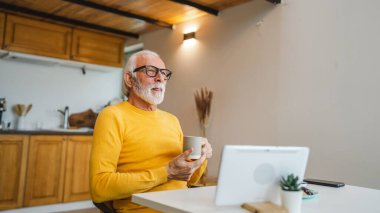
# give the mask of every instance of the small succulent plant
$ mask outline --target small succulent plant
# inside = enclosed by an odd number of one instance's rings
[[[286,179],[283,177],[281,177],[280,185],[282,189],[282,190],[287,191],[300,191],[301,189],[301,182],[299,182],[299,178],[293,174],[289,174]]]

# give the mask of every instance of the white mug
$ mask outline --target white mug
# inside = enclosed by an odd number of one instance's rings
[[[202,146],[204,143],[205,138],[198,136],[184,136],[183,141],[183,151],[185,151],[191,148],[193,148],[193,152],[188,156],[188,159],[195,160],[201,158]]]

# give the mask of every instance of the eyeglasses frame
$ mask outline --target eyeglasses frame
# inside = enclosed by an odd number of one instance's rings
[[[134,73],[139,71],[144,68],[145,68],[144,72],[148,77],[152,77],[152,78],[157,76],[159,71],[163,76],[167,77],[165,79],[165,80],[169,80],[171,77],[172,73],[173,72],[168,69],[161,69],[156,67],[152,65],[144,65],[134,69],[133,72]],[[154,76],[152,76],[148,75],[147,68],[150,68],[148,67],[153,67],[156,71]],[[164,70],[169,71],[169,73],[170,74],[166,75],[162,72]]]

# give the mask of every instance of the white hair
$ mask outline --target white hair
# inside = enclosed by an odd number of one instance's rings
[[[134,69],[138,68],[136,66],[137,59],[140,57],[145,58],[160,58],[160,56],[155,52],[148,50],[142,50],[131,55],[128,60],[124,67],[123,73],[130,72],[134,78],[136,77],[136,73],[133,73]],[[126,97],[128,97],[130,92],[124,81],[123,82],[123,92]]]

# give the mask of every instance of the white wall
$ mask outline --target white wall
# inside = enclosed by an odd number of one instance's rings
[[[185,134],[199,134],[193,95],[193,90],[202,86],[210,87],[215,94],[211,125],[208,132],[208,136],[214,147],[214,157],[210,162],[210,174],[217,175],[221,150],[224,144],[297,145],[311,147],[311,152],[307,173],[309,177],[343,181],[350,184],[376,188],[380,189],[379,151],[380,147],[380,61],[379,53],[380,45],[380,2],[376,0],[283,0],[283,4],[276,6],[262,0],[256,0],[249,3],[225,10],[217,17],[209,16],[179,25],[172,31],[166,29],[142,36],[145,48],[157,51],[167,63],[167,68],[174,70],[174,76],[169,84],[165,103],[160,107],[179,116]],[[190,25],[200,26],[197,32],[197,43],[190,47],[185,47],[182,42],[182,31]]]
[[[75,113],[84,111],[90,108],[94,110],[97,110],[115,97],[121,97],[121,81],[122,71],[112,71],[108,72],[98,71],[87,71],[85,76],[81,70],[59,66],[49,66],[10,61],[0,60],[0,97],[5,97],[7,101],[6,105],[7,109],[3,116],[3,121],[11,121],[14,125],[16,117],[11,108],[15,104],[34,104],[32,109],[26,118],[26,128],[31,129],[36,128],[37,122],[41,122],[44,128],[55,128],[63,123],[63,116],[56,109],[63,109],[66,105],[70,107],[70,113]]]

